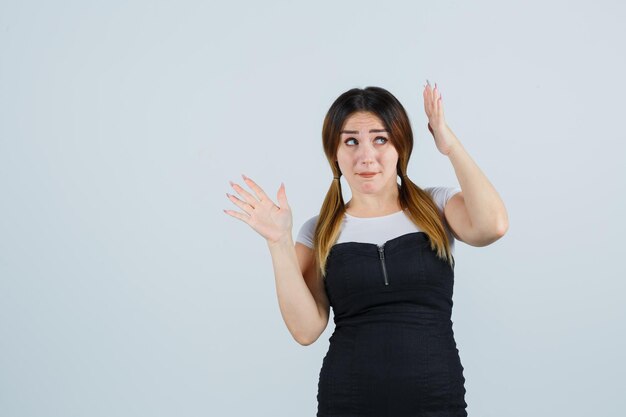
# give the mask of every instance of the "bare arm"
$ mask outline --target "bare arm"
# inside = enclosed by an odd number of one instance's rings
[[[444,211],[447,221],[455,234],[463,241],[473,246],[481,247],[486,246],[500,239],[508,231],[509,224],[507,211],[503,202],[495,188],[471,157],[448,126],[439,131],[435,131],[435,135],[450,136],[446,139],[452,144],[448,156],[454,168],[462,190],[449,200]]]
[[[323,332],[328,322],[329,310],[328,303],[321,279],[319,279],[314,263],[313,250],[299,243],[294,246],[292,238],[289,233],[285,238],[275,242],[268,241],[267,244],[271,254],[275,277],[276,290],[280,309],[283,319],[294,339],[299,343],[306,346],[312,344]]]
[[[434,91],[428,81],[423,94],[425,111],[429,119],[428,127],[434,139],[438,150],[443,154],[448,156],[454,168],[461,187],[462,191],[451,198],[445,207],[444,214],[455,236],[461,240],[473,246],[487,246],[502,237],[508,229],[508,216],[505,206],[498,193],[488,179],[466,151],[458,139],[448,126],[445,120],[441,95],[436,84]]]
[[[227,197],[241,209],[243,213],[230,210],[223,210],[228,214],[246,223],[265,238],[271,254],[275,274],[278,299],[282,317],[294,339],[304,346],[314,342],[324,330],[328,321],[329,306],[322,280],[318,278],[318,270],[315,266],[313,250],[300,243],[294,244],[291,236],[292,220],[291,210],[287,200],[284,184],[279,188],[277,195],[280,206],[276,205],[252,179],[242,175],[247,184],[253,189],[255,196],[231,181],[233,188],[242,196],[243,200],[227,193]]]

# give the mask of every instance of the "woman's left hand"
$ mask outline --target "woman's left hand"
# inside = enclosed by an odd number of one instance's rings
[[[424,100],[424,108],[429,120],[428,124],[428,128],[434,138],[437,149],[443,154],[446,155],[450,152],[454,136],[444,133],[449,129],[445,121],[441,95],[436,84],[434,89],[432,89],[428,80],[423,92]]]

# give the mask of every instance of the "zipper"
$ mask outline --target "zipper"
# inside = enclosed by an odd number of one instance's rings
[[[381,260],[382,267],[385,281],[385,285],[389,285],[388,280],[388,278],[385,264],[384,251],[384,243],[383,245],[378,247],[380,260]]]

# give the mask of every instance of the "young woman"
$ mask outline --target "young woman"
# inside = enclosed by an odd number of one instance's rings
[[[277,206],[253,180],[243,177],[256,196],[230,182],[243,199],[226,194],[244,213],[224,210],[229,215],[245,222],[266,239],[273,261],[278,299],[283,318],[294,339],[305,346],[315,342],[326,328],[332,305],[335,327],[319,375],[317,416],[467,416],[463,369],[453,332],[451,319],[454,276],[454,239],[475,246],[487,246],[503,236],[508,228],[507,211],[497,192],[471,158],[445,122],[441,94],[427,82],[423,94],[429,129],[439,152],[448,157],[454,168],[461,187],[419,187],[407,177],[407,168],[413,145],[413,136],[406,110],[391,93],[379,87],[353,88],[338,97],[326,115],[322,129],[323,147],[334,177],[319,213],[301,226],[295,245],[292,239],[292,217],[283,183],[277,192]],[[344,204],[340,176],[345,178],[353,196]]]

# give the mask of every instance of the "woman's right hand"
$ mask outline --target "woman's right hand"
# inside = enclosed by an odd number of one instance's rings
[[[284,184],[279,187],[277,197],[280,207],[276,205],[254,181],[244,175],[242,175],[247,185],[257,194],[255,196],[247,192],[245,189],[231,181],[231,185],[243,198],[245,202],[233,195],[226,193],[227,197],[247,214],[240,213],[232,210],[223,210],[228,214],[243,221],[249,225],[270,243],[274,243],[291,236],[292,224],[292,214],[287,201]]]

